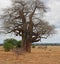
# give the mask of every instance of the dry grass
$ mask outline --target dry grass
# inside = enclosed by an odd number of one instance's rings
[[[32,52],[31,53],[27,53],[20,55],[18,55],[11,51],[12,52],[4,52],[2,47],[0,47],[0,64],[60,64],[60,46],[47,46],[47,48],[42,47],[38,48],[39,47],[33,48],[32,47]]]

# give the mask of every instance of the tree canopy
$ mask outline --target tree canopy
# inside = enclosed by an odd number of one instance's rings
[[[11,32],[15,34],[16,36],[20,35],[18,36],[22,36],[22,41],[26,42],[27,40],[31,42],[32,44],[32,42],[36,42],[41,40],[41,38],[45,38],[46,40],[46,38],[54,33],[54,29],[55,27],[54,26],[49,24],[49,23],[44,20],[43,19],[44,13],[48,11],[46,11],[47,9],[42,1],[38,0],[30,0],[32,1],[28,0],[12,0],[12,6],[6,9],[4,9],[4,14],[1,16],[4,22],[3,25],[3,27],[6,33],[11,33]]]

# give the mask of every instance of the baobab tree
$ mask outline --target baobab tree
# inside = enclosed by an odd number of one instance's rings
[[[22,37],[22,50],[24,51],[31,52],[31,43],[41,41],[41,38],[45,38],[46,40],[46,38],[54,33],[54,26],[53,25],[49,25],[49,23],[42,19],[43,16],[46,11],[46,7],[45,7],[44,3],[39,0],[30,0],[32,1],[28,0],[12,0],[12,6],[6,9],[4,9],[4,14],[0,17],[2,18],[4,22],[3,23],[3,27],[5,31],[5,33],[14,33],[17,37],[18,35]]]

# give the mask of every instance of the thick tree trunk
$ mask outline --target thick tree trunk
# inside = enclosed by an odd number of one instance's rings
[[[31,42],[32,34],[31,34],[33,31],[33,24],[30,20],[29,25],[27,25],[26,21],[23,26],[22,39],[22,50],[26,52],[29,52],[30,54],[31,50]],[[29,32],[28,33],[28,31],[29,31]]]
[[[30,43],[27,39],[26,46],[26,51],[30,53],[31,53],[31,41]]]
[[[23,32],[22,41],[22,48],[23,52],[29,52],[30,54],[31,50],[31,44],[30,40],[28,40],[26,36],[28,36],[24,33]]]
[[[29,52],[30,54],[31,50],[31,42],[27,41],[29,40],[23,39],[22,40],[22,51],[25,52]]]
[[[30,54],[31,50],[31,42],[26,38],[26,34],[24,33],[23,32],[22,41],[22,51],[25,52],[29,52]]]
[[[22,37],[22,42],[21,47],[22,45],[22,51],[25,52],[26,52],[26,41],[25,34],[23,34]]]

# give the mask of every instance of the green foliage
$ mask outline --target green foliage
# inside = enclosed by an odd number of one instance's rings
[[[13,49],[17,42],[17,40],[10,38],[12,39],[8,39],[4,40],[4,42],[3,46],[5,51],[11,51],[9,50]]]
[[[21,41],[17,41],[16,49],[17,48],[21,48],[21,42],[23,41],[19,40]]]
[[[17,44],[17,40],[12,38],[10,39],[8,39],[10,43],[14,46]]]
[[[35,48],[35,46],[36,45],[32,44],[32,48]]]
[[[21,48],[21,40],[19,41],[15,40],[17,39],[10,38],[12,39],[8,39],[4,40],[4,45],[3,46],[5,51],[9,51],[14,48]]]
[[[3,46],[4,46],[5,51],[10,51],[13,47],[13,45],[7,41],[5,41]]]

